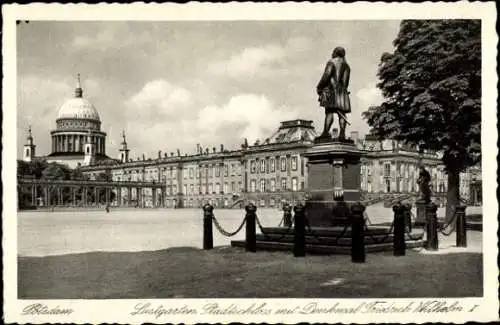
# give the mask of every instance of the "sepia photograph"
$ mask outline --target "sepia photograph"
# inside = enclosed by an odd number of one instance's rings
[[[100,17],[81,6],[81,16],[58,19],[65,9],[76,11],[61,4],[48,11],[48,18],[20,14],[11,9],[3,43],[4,59],[3,103],[4,127],[2,169],[5,208],[2,215],[5,242],[13,248],[4,257],[4,267],[11,269],[4,280],[12,318],[18,322],[184,322],[273,321],[291,323],[321,319],[325,322],[415,322],[454,318],[461,320],[498,319],[497,273],[496,126],[495,19],[494,4],[477,4],[477,15],[430,17],[396,15],[329,19],[316,9],[310,17],[278,16],[280,5],[268,7],[275,18],[241,17],[246,7],[208,10],[201,18],[186,9],[197,5],[174,5],[169,17],[129,18],[107,6]],[[84,316],[87,308],[108,309],[119,316]],[[487,53],[485,35],[493,35]],[[210,10],[223,15],[221,20],[209,15]],[[456,12],[470,12],[471,3]],[[175,18],[175,9],[186,14]],[[248,5],[258,12],[259,4]]]

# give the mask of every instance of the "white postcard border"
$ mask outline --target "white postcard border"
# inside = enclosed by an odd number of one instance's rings
[[[241,3],[219,4],[199,3],[159,5],[138,3],[127,5],[110,4],[88,5],[33,4],[27,5],[3,5],[2,9],[4,21],[3,38],[3,130],[2,178],[3,186],[3,254],[4,304],[5,322],[32,323],[131,323],[156,322],[160,323],[235,322],[247,323],[251,322],[284,323],[311,322],[345,323],[400,322],[422,323],[427,322],[444,322],[489,321],[498,319],[498,309],[497,226],[498,207],[496,197],[497,143],[496,118],[497,101],[496,47],[498,40],[495,29],[496,11],[494,3],[381,3],[326,4],[325,3]],[[16,33],[15,20],[229,20],[303,20],[406,19],[410,18],[465,18],[482,20],[483,105],[482,110],[482,164],[484,227],[483,234],[484,298],[435,299],[451,305],[456,301],[465,309],[461,312],[433,313],[331,314],[253,315],[196,315],[182,314],[157,316],[153,315],[131,315],[137,304],[150,303],[154,306],[168,308],[185,306],[201,311],[207,303],[215,302],[225,306],[236,304],[243,308],[255,303],[259,305],[263,303],[274,310],[284,307],[302,306],[313,301],[329,307],[338,302],[346,307],[354,307],[364,302],[372,302],[377,299],[168,299],[148,300],[144,299],[124,300],[17,300],[17,231],[16,208],[16,143],[10,135],[16,133]],[[41,303],[54,307],[73,310],[72,314],[42,316],[22,315],[24,307],[34,303]],[[417,304],[431,299],[378,299],[400,306],[413,302]]]

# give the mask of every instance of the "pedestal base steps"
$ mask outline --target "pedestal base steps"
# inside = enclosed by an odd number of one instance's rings
[[[346,230],[345,226],[337,226],[333,227],[312,227],[306,230],[306,252],[317,254],[336,254],[349,255],[351,252],[351,231],[349,226]],[[272,251],[292,251],[294,243],[294,235],[293,228],[289,229],[281,227],[263,227],[264,234],[257,234],[257,250]],[[393,250],[393,233],[388,234],[390,227],[386,226],[370,226],[368,231],[364,233],[365,253],[381,252]],[[422,232],[420,229],[410,235],[405,235],[407,249],[421,247],[427,245]],[[231,246],[236,247],[245,247],[245,242],[240,240],[231,241]]]

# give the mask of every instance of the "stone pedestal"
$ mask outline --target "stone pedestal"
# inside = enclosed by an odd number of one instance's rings
[[[360,184],[360,159],[362,152],[355,146],[353,141],[347,140],[342,141],[329,139],[329,141],[319,141],[304,154],[308,159],[308,185],[310,196],[306,202],[306,214],[309,220],[311,226],[337,226],[346,224],[349,220],[349,211],[351,204],[361,199]]]

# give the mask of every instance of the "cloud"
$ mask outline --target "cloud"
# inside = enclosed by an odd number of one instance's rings
[[[142,89],[130,97],[125,103],[126,109],[126,118],[134,122],[138,120],[154,124],[157,123],[159,118],[164,119],[173,117],[184,112],[184,109],[192,103],[192,96],[190,91],[184,88],[175,86],[164,79],[160,79],[147,82]]]
[[[114,43],[115,38],[115,34],[114,30],[110,29],[106,29],[94,35],[81,35],[75,36],[72,43],[75,48],[86,48],[91,47],[106,46],[106,47],[110,45],[110,43]]]
[[[138,47],[142,50],[144,44],[151,41],[151,37],[150,30],[146,31],[132,31],[124,24],[116,22],[103,28],[98,28],[94,33],[91,26],[80,34],[75,35],[72,40],[71,44],[75,50],[88,50],[86,49],[102,51],[113,49],[122,49],[125,47],[133,47],[137,50]],[[90,25],[94,27],[96,25]]]
[[[226,75],[230,77],[253,76],[259,73],[271,64],[281,59],[285,56],[285,52],[283,48],[275,45],[269,45],[262,47],[251,47],[243,49],[241,52],[232,56],[228,59],[223,61],[218,61],[210,64],[208,68],[209,72],[221,75]]]
[[[365,87],[360,89],[356,92],[356,97],[363,103],[363,107],[367,107],[380,104],[382,102],[383,98],[381,91],[377,88],[375,84],[370,84]]]
[[[274,131],[281,121],[295,116],[295,111],[282,108],[277,108],[269,99],[262,95],[248,94],[241,94],[231,97],[227,103],[221,106],[207,106],[200,111],[198,119],[198,125],[201,132],[214,141],[219,140],[225,135],[230,134],[232,139],[238,139],[247,138],[250,142],[260,138],[270,136],[270,131]]]
[[[278,65],[286,59],[293,58],[295,55],[304,53],[310,49],[311,43],[310,39],[303,37],[294,37],[287,40],[285,45],[269,44],[262,46],[247,47],[238,53],[232,55],[228,59],[211,63],[208,67],[208,71],[214,74],[228,76],[233,78],[244,77],[253,77],[271,71],[274,65]]]
[[[124,115],[126,123],[126,132],[132,149],[140,147],[144,152],[153,153],[167,146],[180,144],[179,138],[186,137],[185,126],[183,121],[196,119],[196,112],[193,108],[193,97],[190,91],[182,87],[177,86],[164,79],[158,79],[147,82],[141,89],[126,100],[124,104],[125,110]]]

